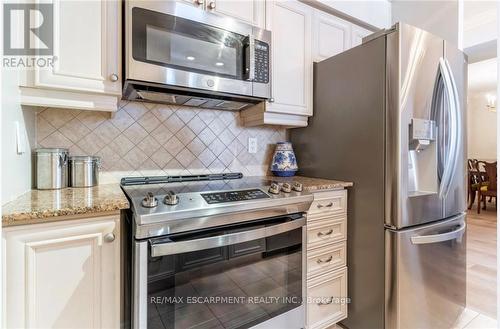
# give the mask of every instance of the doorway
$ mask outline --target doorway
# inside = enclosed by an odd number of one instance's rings
[[[497,185],[497,176],[496,172],[497,160],[496,148],[497,134],[496,114],[497,57],[469,64],[467,106],[468,144],[468,186],[467,251],[467,309],[471,312],[477,312],[478,316],[490,319],[496,319],[497,306],[496,302],[497,270],[496,256],[497,230],[497,199],[496,195]]]

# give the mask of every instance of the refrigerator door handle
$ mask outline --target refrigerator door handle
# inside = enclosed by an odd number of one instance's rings
[[[448,232],[440,234],[431,235],[417,236],[410,237],[412,244],[427,244],[436,243],[453,240],[457,239],[460,243],[462,237],[465,232],[466,228],[466,224],[464,220],[463,222],[459,224],[455,230]]]
[[[453,176],[456,170],[457,161],[458,162],[461,130],[460,107],[457,87],[449,64],[447,60],[442,57],[439,62],[440,69],[442,80],[444,84],[444,91],[443,95],[446,97],[443,104],[446,106],[450,118],[448,127],[449,141],[449,148],[446,153],[446,158],[440,186],[439,194],[441,198],[446,198],[452,181]],[[444,141],[444,137],[440,140]]]

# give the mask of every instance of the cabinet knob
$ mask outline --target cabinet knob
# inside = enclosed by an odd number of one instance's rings
[[[109,233],[104,236],[104,241],[108,243],[113,242],[115,240],[115,236],[114,233]]]
[[[195,0],[194,3],[198,5],[202,5],[204,1],[202,0]]]
[[[118,81],[119,78],[117,74],[112,74],[110,75],[110,79],[113,83],[114,82]]]
[[[274,98],[269,98],[268,101],[269,103],[273,103],[275,101]]]
[[[213,1],[209,3],[209,8],[211,9],[215,9],[216,7],[216,3]]]

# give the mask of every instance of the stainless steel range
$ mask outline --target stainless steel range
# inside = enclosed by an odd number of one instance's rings
[[[303,287],[303,261],[302,244],[305,237],[305,213],[314,199],[311,194],[302,190],[302,185],[298,183],[277,184],[262,178],[244,178],[241,173],[193,176],[143,177],[121,179],[122,187],[131,202],[131,209],[126,212],[123,230],[127,236],[124,248],[125,262],[124,281],[130,283],[125,290],[126,299],[125,314],[129,313],[132,328],[186,328],[190,327],[225,328],[274,327],[302,328],[304,324],[304,309],[302,305]]]

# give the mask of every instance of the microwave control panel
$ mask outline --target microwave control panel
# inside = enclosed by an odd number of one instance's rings
[[[255,63],[254,82],[265,83],[269,83],[269,61],[270,57],[269,50],[269,45],[266,43],[255,39]]]

